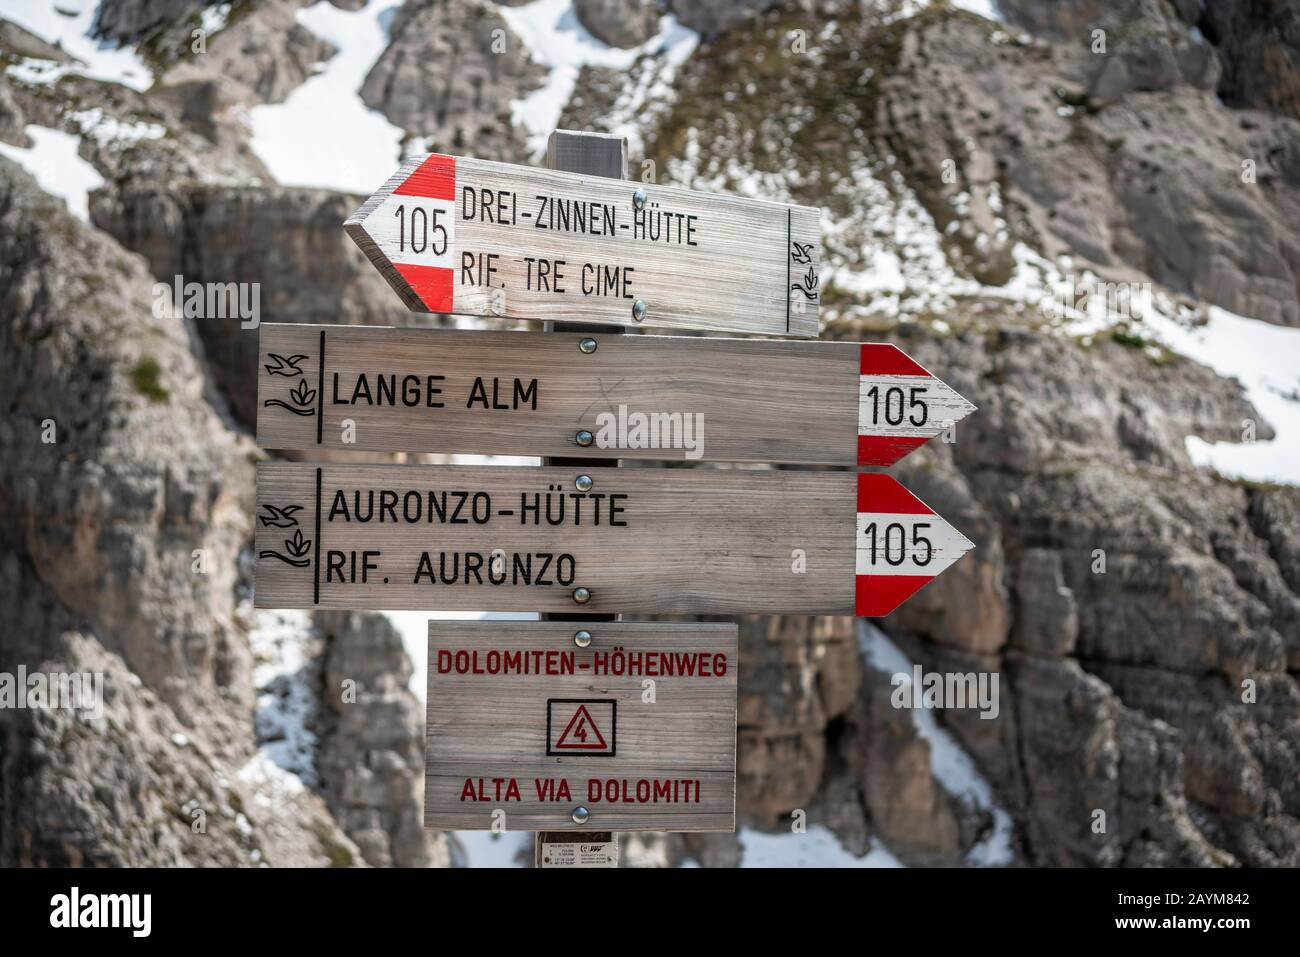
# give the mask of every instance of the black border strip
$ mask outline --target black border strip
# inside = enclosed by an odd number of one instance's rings
[[[322,469],[317,466],[316,473],[315,519],[315,549],[314,572],[314,589],[313,604],[318,605],[320,593],[319,567],[321,534],[321,507],[322,485]],[[322,331],[322,342],[324,335]]]
[[[320,339],[318,369],[317,412],[317,435],[316,440],[318,446],[322,444],[323,432],[323,401],[326,333],[323,328],[320,332]]]

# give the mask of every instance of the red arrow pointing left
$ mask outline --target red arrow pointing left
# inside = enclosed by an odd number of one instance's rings
[[[438,153],[408,160],[389,181],[345,222],[345,229],[412,310],[434,312],[454,312],[454,275],[456,158]]]

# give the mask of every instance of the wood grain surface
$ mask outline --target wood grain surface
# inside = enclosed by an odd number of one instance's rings
[[[265,463],[258,465],[257,579],[256,604],[262,607],[692,613],[853,613],[855,592],[856,474],[844,472],[624,469],[592,473],[594,484],[574,525],[575,468],[422,466]],[[490,585],[486,566],[467,582],[467,564],[486,558],[497,549],[505,554],[506,583]],[[547,496],[557,519],[562,498],[566,510],[561,525],[548,524]],[[589,588],[591,600],[579,608],[572,596],[575,587]],[[445,522],[428,506],[431,492],[435,502],[447,501]],[[806,571],[794,572],[796,548],[806,556]],[[531,584],[515,570],[531,560]],[[345,559],[341,575],[330,570],[331,557]],[[341,493],[350,521],[334,509]],[[357,521],[356,497],[371,521]],[[382,492],[389,491],[392,509],[382,509]],[[431,575],[418,573],[424,556]],[[368,571],[362,552],[374,552]]]
[[[345,229],[410,309],[418,311],[812,337],[817,335],[820,300],[820,210],[734,196],[437,154],[412,157],[345,222]],[[637,301],[645,303],[644,319],[633,318]],[[643,189],[645,205],[638,210],[633,196]]]
[[[427,690],[425,824],[430,828],[571,831],[730,831],[734,829],[736,717],[737,627],[730,623],[495,621],[430,621]],[[573,634],[581,626],[592,633],[588,648],[576,647]],[[571,812],[580,805],[591,813],[585,824],[574,824]],[[568,729],[569,745],[588,747],[555,747]]]
[[[856,464],[860,408],[859,344],[710,338],[426,330],[348,326],[266,325],[260,331],[258,443],[268,449],[345,449],[703,461]],[[307,381],[311,402],[296,406],[294,390]],[[597,439],[590,447],[577,446],[578,431],[590,430]],[[596,341],[596,350],[588,354],[578,348],[584,337]],[[288,359],[296,359],[301,378],[289,374]]]

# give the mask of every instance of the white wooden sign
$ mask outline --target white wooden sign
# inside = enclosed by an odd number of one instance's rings
[[[411,158],[345,222],[345,228],[410,309],[414,311],[816,337],[820,302],[820,210],[719,194],[436,154]]]

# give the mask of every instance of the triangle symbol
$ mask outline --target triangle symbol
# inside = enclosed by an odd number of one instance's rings
[[[585,706],[580,704],[554,746],[556,750],[564,749],[575,750],[605,750],[607,746],[604,738]]]

